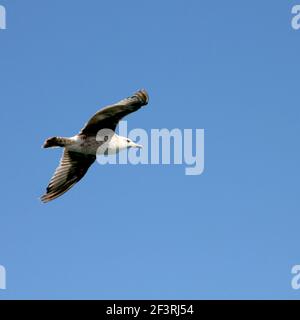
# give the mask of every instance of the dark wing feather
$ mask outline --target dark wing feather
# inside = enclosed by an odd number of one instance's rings
[[[86,123],[84,127],[79,134],[88,135],[96,135],[99,130],[104,129],[109,129],[114,131],[117,126],[119,121],[124,117],[131,113],[136,111],[148,103],[149,98],[147,92],[144,90],[140,90],[130,97],[120,101],[117,103],[100,110]]]
[[[41,197],[41,201],[45,203],[55,199],[60,196],[66,192],[79,181],[80,181],[95,160],[96,156],[82,154],[65,150],[61,159],[59,167],[56,170],[48,185],[46,194]]]

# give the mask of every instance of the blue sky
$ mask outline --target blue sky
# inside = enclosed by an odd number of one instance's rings
[[[229,299],[300,298],[300,292],[291,288],[291,267],[300,262],[299,227],[299,159],[299,74],[300,32],[291,28],[291,8],[297,1],[195,1],[120,1],[70,1],[0,0],[7,10],[7,30],[0,30],[0,69],[1,145],[0,263],[7,269],[7,291],[0,290],[0,299],[65,299]],[[38,202],[59,160],[61,150],[44,150],[40,148],[45,138],[55,135],[73,136],[97,109],[127,96],[140,88],[146,88],[151,96],[148,107],[127,118],[129,129],[176,128],[205,128],[205,172],[199,176],[185,176],[183,166],[107,166],[93,165],[84,180],[62,198],[46,205]]]

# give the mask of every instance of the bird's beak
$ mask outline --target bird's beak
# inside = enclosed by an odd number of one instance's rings
[[[142,149],[143,147],[144,146],[134,143],[132,143],[131,146],[133,148],[137,148]]]

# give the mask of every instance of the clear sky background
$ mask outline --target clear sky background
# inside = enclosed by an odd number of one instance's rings
[[[0,299],[16,298],[127,299],[285,298],[300,299],[300,292],[291,288],[291,267],[300,263],[299,227],[300,223],[299,200],[300,157],[299,144],[299,80],[300,32],[291,28],[291,8],[298,1],[208,1],[137,1],[11,0],[0,0],[7,10],[7,31],[0,30],[1,180],[0,225],[0,263],[7,269],[7,291],[0,290]],[[205,172],[199,176],[184,176],[184,166],[132,166],[93,166],[84,179],[62,198],[45,205],[38,201],[59,161],[61,150],[42,150],[41,146],[46,137],[55,135],[68,136],[76,134],[90,116],[102,106],[120,100],[141,88],[147,88],[151,99],[148,107],[127,118],[129,129],[138,128],[205,128]]]

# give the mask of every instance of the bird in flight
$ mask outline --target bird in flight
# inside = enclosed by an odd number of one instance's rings
[[[63,154],[59,165],[50,181],[45,194],[41,197],[41,201],[45,203],[53,200],[62,195],[81,180],[95,160],[100,149],[100,154],[113,154],[128,148],[142,148],[142,146],[135,143],[127,137],[118,136],[115,132],[116,127],[121,119],[129,114],[138,110],[143,106],[147,105],[149,100],[148,93],[144,90],[140,90],[131,96],[116,103],[108,106],[98,111],[85,125],[78,134],[70,138],[60,137],[56,137],[48,138],[44,143],[43,148],[60,147],[64,148]]]

